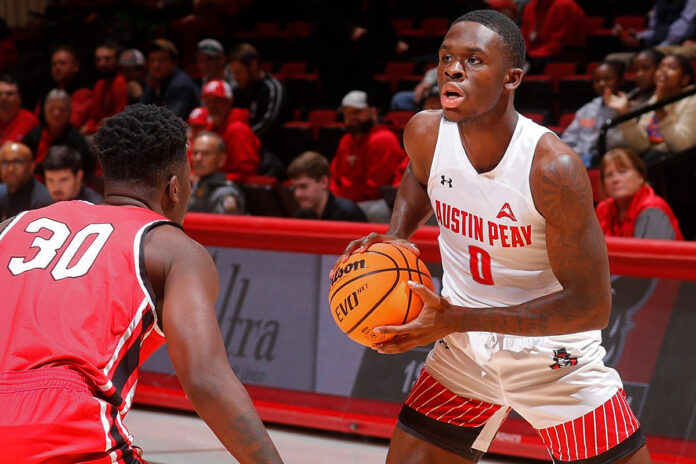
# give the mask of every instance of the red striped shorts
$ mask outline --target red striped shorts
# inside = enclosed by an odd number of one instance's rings
[[[623,390],[619,390],[603,404],[582,416],[555,426],[537,430],[541,438],[555,462],[569,462],[597,458],[596,462],[611,462],[619,456],[624,456],[638,449],[645,441],[639,431],[640,424],[628,404]],[[415,434],[427,440],[428,432],[417,430],[433,422],[413,420],[413,411],[439,424],[468,429],[459,441],[470,441],[461,444],[466,450],[453,449],[455,437],[436,444],[472,460],[471,448],[475,449],[486,450],[495,433],[512,409],[508,406],[495,404],[459,396],[447,389],[424,369],[405,401],[405,407],[411,410],[405,415],[403,409],[399,419],[408,418],[412,424],[405,427],[408,432],[415,428]],[[600,459],[599,456],[612,454],[611,459]]]
[[[85,463],[96,464],[106,463],[133,464],[146,463],[139,456],[140,450],[132,446],[130,435],[123,425],[118,411],[113,406],[93,396],[94,392],[89,388],[86,378],[74,371],[63,368],[42,368],[33,370],[0,373],[0,446],[3,456],[3,462],[13,462],[31,464],[49,461],[53,464]]]

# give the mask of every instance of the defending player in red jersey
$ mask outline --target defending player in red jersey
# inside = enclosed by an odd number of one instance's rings
[[[607,323],[611,305],[610,281],[606,245],[593,209],[590,181],[579,156],[549,131],[517,113],[513,105],[514,90],[520,85],[525,54],[524,42],[517,26],[504,15],[487,9],[468,13],[452,23],[439,51],[438,80],[443,111],[424,111],[411,118],[404,132],[404,144],[411,161],[400,186],[387,235],[374,234],[351,242],[338,262],[378,241],[395,241],[412,246],[407,240],[434,211],[440,226],[439,242],[443,267],[442,297],[419,285],[410,286],[425,301],[424,309],[415,320],[402,326],[386,326],[374,330],[398,336],[373,347],[383,353],[398,353],[435,342],[421,374],[402,408],[386,462],[391,463],[468,464],[478,462],[512,408],[536,428],[555,463],[602,464],[616,463],[645,464],[651,462],[640,426],[626,399],[618,373],[602,364],[601,330]]]
[[[218,292],[217,270],[206,249],[187,237],[181,228],[191,192],[184,123],[166,108],[148,105],[134,105],[106,120],[94,137],[105,179],[105,205],[94,205],[79,201],[61,202],[45,208],[21,213],[0,225],[0,292],[3,296],[0,317],[0,444],[3,462],[40,463],[142,463],[141,453],[121,421],[131,406],[141,363],[166,340],[170,358],[189,400],[225,446],[241,463],[282,463],[246,391],[230,367],[216,320],[215,303]]]

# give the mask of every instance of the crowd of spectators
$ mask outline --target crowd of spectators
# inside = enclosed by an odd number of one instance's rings
[[[396,27],[400,2],[381,0],[333,2],[305,1],[314,8],[308,19],[306,54],[299,58],[279,41],[263,45],[263,54],[253,37],[265,12],[256,2],[194,2],[191,11],[180,5],[160,8],[129,1],[125,7],[97,1],[91,17],[84,10],[56,7],[45,16],[60,26],[43,26],[46,61],[30,73],[20,54],[0,63],[0,142],[2,146],[0,197],[3,217],[52,201],[79,199],[100,203],[100,171],[90,139],[104,120],[136,102],[165,105],[188,123],[193,190],[190,211],[226,214],[253,214],[254,206],[246,203],[245,184],[261,179],[273,196],[278,190],[293,191],[295,205],[285,215],[308,218],[387,222],[392,212],[383,192],[397,187],[408,162],[400,137],[405,119],[389,119],[388,111],[408,116],[420,110],[440,108],[435,65],[437,40],[423,50],[419,34]],[[595,97],[578,108],[569,125],[556,131],[581,157],[589,169],[600,168],[601,211],[607,211],[606,202],[615,199],[611,210],[622,219],[626,213],[625,201],[612,196],[610,181],[620,172],[633,169],[642,177],[641,188],[632,194],[652,199],[646,168],[635,165],[634,156],[648,164],[659,155],[696,146],[696,94],[624,122],[608,131],[604,147],[624,154],[603,157],[598,144],[600,128],[607,120],[693,89],[694,75],[691,59],[696,57],[696,0],[657,1],[647,15],[643,31],[616,25],[611,32],[620,47],[591,69]],[[519,23],[529,56],[524,71],[529,75],[542,74],[549,62],[583,60],[587,43],[586,14],[583,0],[489,0],[458,5],[457,15],[480,6],[498,9]],[[304,119],[311,108],[333,110],[336,118],[329,123],[344,130],[333,145],[316,143],[288,155],[286,124]],[[408,87],[389,84],[389,98],[380,95],[376,75],[390,61],[413,62],[421,77]],[[299,99],[281,66],[284,62],[306,60],[306,72],[319,77],[313,91]],[[82,18],[80,25],[94,36],[86,41],[71,40],[64,18]],[[155,19],[148,29],[132,20],[141,7]],[[46,68],[45,79],[35,79],[42,66]],[[629,230],[615,221],[612,230]],[[681,237],[676,221],[672,238]],[[257,18],[256,26],[247,24],[249,18]]]

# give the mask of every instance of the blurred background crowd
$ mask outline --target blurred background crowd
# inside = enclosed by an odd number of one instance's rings
[[[696,93],[693,82],[696,65],[696,0],[445,0],[426,2],[415,0],[270,1],[250,0],[6,0],[0,7],[0,212],[3,220],[25,210],[64,200],[103,201],[101,174],[90,140],[105,118],[122,111],[126,105],[139,102],[165,105],[188,123],[193,190],[189,211],[337,220],[388,222],[399,182],[408,161],[401,140],[404,126],[416,111],[440,108],[436,71],[438,47],[452,20],[473,9],[492,8],[506,14],[520,25],[528,50],[524,81],[515,94],[519,113],[551,128],[584,159],[592,184],[598,217],[606,235],[671,239],[693,239],[696,232]]]

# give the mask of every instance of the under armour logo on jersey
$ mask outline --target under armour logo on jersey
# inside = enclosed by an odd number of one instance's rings
[[[558,350],[554,350],[554,356],[553,358],[556,362],[548,367],[554,369],[558,369],[577,365],[578,363],[577,357],[573,358],[566,350],[564,347]]]
[[[441,185],[443,185],[448,184],[449,188],[452,188],[452,179],[450,178],[446,178],[445,175],[441,175]]]
[[[497,216],[498,219],[505,217],[512,220],[516,222],[517,220],[511,208],[509,203],[506,202],[501,208]]]

